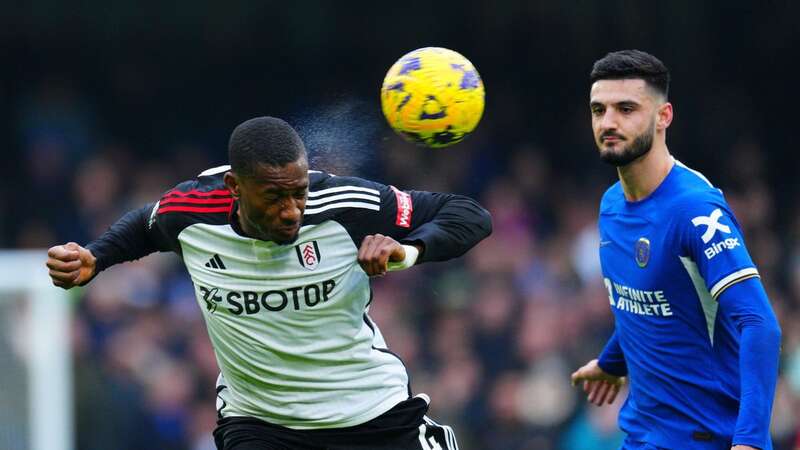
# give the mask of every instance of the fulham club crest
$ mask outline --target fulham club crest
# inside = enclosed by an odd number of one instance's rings
[[[298,259],[301,265],[308,270],[315,270],[320,262],[321,258],[320,250],[316,241],[311,241],[295,246]]]

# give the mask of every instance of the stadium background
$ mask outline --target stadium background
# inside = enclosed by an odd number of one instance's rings
[[[402,355],[411,372],[414,391],[432,394],[432,416],[456,427],[463,449],[603,450],[617,448],[616,408],[590,408],[568,382],[569,372],[599,352],[613,325],[597,264],[596,210],[601,193],[615,178],[615,172],[598,161],[591,137],[587,100],[590,64],[610,50],[639,47],[660,57],[672,71],[676,118],[667,135],[671,152],[723,188],[740,221],[783,328],[782,364],[773,422],[776,449],[794,449],[800,427],[800,214],[795,156],[796,72],[791,69],[800,50],[797,3],[779,2],[606,2],[359,2],[257,2],[233,4],[207,1],[144,2],[48,1],[4,4],[0,20],[0,137],[4,174],[0,189],[0,248],[40,248],[71,240],[86,243],[125,211],[152,200],[179,181],[225,161],[227,136],[235,125],[250,117],[268,114],[285,118],[300,129],[317,168],[366,176],[401,187],[460,192],[478,197],[493,213],[495,234],[463,259],[395,274],[376,281],[373,314],[394,351]],[[112,269],[76,295],[73,334],[78,449],[212,449],[215,363],[186,273],[174,256],[160,255]],[[411,147],[392,134],[380,115],[378,89],[387,68],[403,53],[429,44],[456,49],[474,61],[488,89],[485,117],[475,134],[454,148],[436,152]]]

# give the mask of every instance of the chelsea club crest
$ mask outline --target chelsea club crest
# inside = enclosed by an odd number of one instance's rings
[[[649,261],[650,257],[650,241],[646,238],[642,237],[636,242],[635,247],[635,258],[637,263],[640,268],[646,267]]]

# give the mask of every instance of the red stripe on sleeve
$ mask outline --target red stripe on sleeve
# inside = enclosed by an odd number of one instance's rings
[[[170,212],[182,212],[205,213],[229,213],[232,208],[232,203],[225,206],[210,207],[188,206],[170,206],[159,209],[157,214],[162,214]]]
[[[209,191],[201,191],[196,189],[185,192],[181,192],[173,189],[167,193],[164,197],[174,196],[181,197],[192,195],[202,196],[221,195],[231,196],[231,191],[227,189],[221,189]]]
[[[163,205],[173,203],[194,203],[208,205],[227,205],[233,202],[233,197],[223,198],[194,198],[188,197],[184,198],[180,197],[168,197],[170,198],[165,198],[160,201],[160,205]]]

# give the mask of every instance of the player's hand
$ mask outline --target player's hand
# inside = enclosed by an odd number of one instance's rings
[[[388,269],[387,265],[389,261],[395,262],[404,260],[406,255],[405,248],[391,237],[378,234],[366,236],[362,242],[358,255],[358,261],[364,271],[371,277],[385,275]]]
[[[759,450],[758,448],[749,446],[747,445],[735,445],[730,449],[733,450]]]
[[[66,289],[82,285],[89,281],[95,273],[96,265],[96,259],[90,251],[73,242],[70,242],[66,244],[52,247],[48,250],[48,259],[46,264],[49,270],[49,274],[54,285]]]
[[[611,404],[615,400],[620,388],[625,384],[625,378],[611,375],[603,371],[598,364],[597,359],[594,359],[576,371],[571,376],[573,387],[583,380],[583,389],[587,396],[588,401],[598,406],[602,406],[604,403]]]

